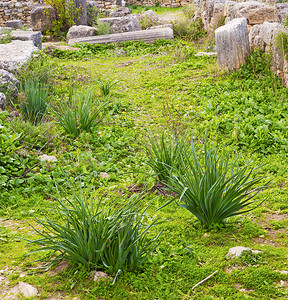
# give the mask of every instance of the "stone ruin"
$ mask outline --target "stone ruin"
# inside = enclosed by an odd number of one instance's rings
[[[236,1],[224,0],[200,0],[197,4],[199,8],[198,16],[202,18],[205,29],[213,35],[215,30],[216,47],[220,69],[231,70],[245,64],[245,60],[250,51],[257,48],[268,54],[272,54],[272,71],[283,80],[283,84],[288,88],[288,62],[283,52],[276,46],[276,36],[281,31],[285,31],[284,23],[288,17],[288,3],[278,3],[278,0],[256,1],[250,1],[240,0]]]

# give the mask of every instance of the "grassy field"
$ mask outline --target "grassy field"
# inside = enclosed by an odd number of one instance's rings
[[[240,70],[229,74],[219,71],[216,57],[195,56],[201,47],[182,41],[146,46],[131,43],[122,48],[100,49],[96,51],[84,49],[77,55],[73,52],[57,52],[43,56],[32,62],[23,72],[22,78],[36,78],[49,85],[49,109],[42,122],[37,127],[21,119],[21,99],[14,103],[20,114],[0,115],[1,124],[20,136],[11,156],[14,160],[13,168],[6,174],[22,180],[9,182],[2,176],[0,222],[0,297],[7,299],[9,290],[19,282],[24,281],[38,288],[40,299],[262,299],[288,299],[287,233],[288,193],[287,189],[288,117],[287,89],[281,87],[281,82],[270,73],[269,66],[259,53],[254,53],[247,65]],[[54,209],[60,204],[53,198],[71,194],[70,184],[79,192],[79,181],[82,190],[92,204],[102,198],[105,204],[114,203],[122,204],[134,197],[140,197],[140,208],[149,205],[146,215],[148,221],[156,217],[162,222],[150,230],[151,237],[163,231],[159,239],[159,245],[142,266],[134,272],[123,270],[113,286],[110,281],[93,282],[94,269],[89,270],[81,265],[63,264],[45,272],[36,272],[35,268],[44,265],[36,260],[44,257],[45,252],[28,253],[38,248],[33,244],[27,244],[27,240],[36,239],[37,235],[29,223],[41,231],[43,227],[37,223],[35,217],[43,219],[45,215],[57,222],[61,222]],[[225,225],[208,230],[196,223],[196,218],[187,210],[178,206],[176,202],[157,210],[173,197],[160,188],[154,188],[157,179],[147,164],[146,148],[150,145],[149,136],[160,137],[163,132],[167,136],[178,135],[197,136],[200,144],[204,141],[205,129],[210,143],[220,150],[229,149],[233,155],[242,152],[241,164],[251,162],[262,167],[258,173],[265,177],[259,185],[270,180],[269,186],[256,196],[259,205],[256,209],[245,214],[229,218]],[[94,86],[93,99],[95,108],[108,99],[101,95],[98,81],[115,83],[105,109],[106,114],[99,126],[93,128],[91,132],[83,131],[78,138],[70,138],[57,122],[52,112],[68,100],[69,90],[82,91]],[[246,253],[239,258],[227,259],[229,247],[243,246],[262,251],[258,254]],[[38,155],[55,155],[57,162],[40,162]],[[215,275],[192,290],[193,286],[216,271]],[[100,176],[104,171],[110,177]],[[60,190],[58,196],[56,185]]]

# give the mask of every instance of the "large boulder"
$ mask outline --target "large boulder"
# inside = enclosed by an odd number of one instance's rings
[[[141,30],[141,28],[138,20],[136,16],[134,16],[130,15],[132,16],[120,17],[108,18],[104,18],[98,19],[98,24],[104,23],[105,22],[109,24],[111,28],[112,33],[121,33],[126,32],[137,31]]]
[[[34,47],[34,42],[31,40],[27,41],[15,40],[10,43],[6,44],[0,44],[0,67],[1,65],[5,66],[5,69],[13,69],[19,67],[23,64],[26,63],[33,53],[39,51],[39,50],[35,45]]]
[[[32,31],[27,31],[15,30],[17,31],[13,31],[9,34],[11,34],[12,40],[16,40],[29,41],[29,40],[33,41],[34,46],[39,47],[37,48],[42,49],[42,36],[40,31],[36,32]]]
[[[218,54],[218,62],[220,69],[229,70],[238,69],[242,65],[246,64],[246,58],[250,53],[250,47],[249,42],[247,21],[246,18],[237,18],[227,23],[227,24],[216,29],[215,33],[217,56]]]
[[[225,14],[227,21],[231,21],[235,18],[241,18],[243,17],[247,19],[249,25],[261,24],[266,21],[269,22],[275,22],[277,19],[277,11],[275,6],[271,6],[257,1],[252,1],[236,3],[231,1],[227,1],[224,8]]]
[[[47,30],[51,29],[52,21],[52,20],[56,18],[56,14],[54,9],[51,6],[47,5],[36,5],[32,7],[31,14],[31,26],[34,31],[39,31],[43,32]]]
[[[13,74],[5,70],[1,69],[0,70],[0,91],[9,97],[13,97],[17,96],[18,92],[19,82]],[[3,95],[2,98],[2,102],[0,99],[0,101],[5,107],[6,101],[6,96],[4,100]]]
[[[82,25],[76,26],[78,25],[73,25],[69,30],[66,37],[68,40],[78,38],[87,37],[96,35],[96,30],[94,27]]]

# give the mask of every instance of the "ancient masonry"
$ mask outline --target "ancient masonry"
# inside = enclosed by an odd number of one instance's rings
[[[0,0],[0,26],[5,26],[6,21],[10,20],[14,20],[21,19],[24,24],[29,24],[30,22],[30,12],[33,4],[41,3],[41,0],[39,1],[27,0]]]
[[[30,24],[30,13],[32,5],[44,3],[44,0],[32,1],[34,0],[0,0],[0,26],[5,26],[6,21],[10,20],[14,20],[21,19],[24,24]],[[158,5],[168,7],[174,7],[183,6],[193,2],[192,0],[127,0],[125,5],[136,4],[140,6],[154,6]],[[99,6],[101,8],[106,9],[110,9],[115,6],[119,0],[109,0],[103,1],[101,0],[95,1]]]

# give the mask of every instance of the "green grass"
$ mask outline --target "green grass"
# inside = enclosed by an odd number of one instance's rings
[[[26,172],[21,186],[14,189],[1,188],[1,192],[0,269],[8,267],[3,276],[11,281],[6,290],[22,280],[37,287],[42,298],[66,296],[71,299],[76,296],[80,299],[274,299],[286,299],[288,295],[287,283],[288,276],[275,270],[288,270],[287,261],[287,223],[282,220],[288,212],[287,173],[287,117],[288,113],[287,90],[281,87],[279,80],[271,76],[262,58],[254,54],[248,66],[232,74],[227,74],[218,70],[217,59],[193,56],[199,49],[188,43],[177,41],[173,44],[162,45],[159,51],[154,47],[142,48],[132,44],[122,49],[128,53],[119,56],[116,49],[104,49],[94,55],[69,59],[67,53],[61,53],[61,59],[54,57],[44,57],[44,65],[54,64],[46,79],[53,88],[54,96],[50,105],[59,105],[73,84],[73,88],[87,88],[96,84],[99,77],[122,79],[105,108],[106,117],[93,131],[83,132],[75,139],[64,135],[61,128],[49,113],[43,125],[28,127],[20,120],[9,123],[16,134],[24,128],[22,148],[16,150],[21,157],[29,159],[29,168]],[[24,255],[36,249],[33,244],[28,245],[23,239],[38,239],[26,222],[37,226],[33,220],[33,214],[42,219],[46,213],[54,221],[60,221],[56,214],[50,213],[58,204],[51,195],[56,195],[55,182],[65,188],[68,176],[72,181],[80,181],[90,200],[105,196],[105,206],[122,196],[119,205],[129,201],[131,186],[148,183],[146,175],[150,170],[145,157],[145,145],[149,145],[149,135],[161,137],[162,133],[169,135],[176,131],[178,135],[186,132],[198,137],[201,144],[204,140],[204,130],[209,129],[209,140],[220,149],[231,148],[231,154],[241,151],[243,161],[251,161],[256,164],[264,164],[260,175],[272,180],[269,188],[258,194],[255,200],[265,199],[264,203],[248,214],[232,217],[226,227],[208,232],[200,226],[195,225],[196,218],[190,213],[173,204],[155,212],[172,197],[145,192],[142,196],[142,208],[151,203],[145,215],[149,221],[156,216],[165,221],[152,230],[150,238],[162,230],[159,247],[136,272],[125,272],[118,277],[114,285],[107,281],[93,282],[93,271],[71,265],[60,273],[35,273],[30,269],[40,265],[35,260],[43,257],[40,252],[28,257]],[[262,251],[261,256],[227,260],[226,255],[229,248],[239,245]],[[40,154],[55,155],[59,161],[53,163],[40,162],[36,157]],[[217,270],[218,273],[192,291],[192,287]],[[188,50],[179,56],[179,47]],[[102,178],[100,172],[106,172],[110,177]],[[147,190],[155,183],[150,179]],[[7,116],[5,124],[12,122]]]

